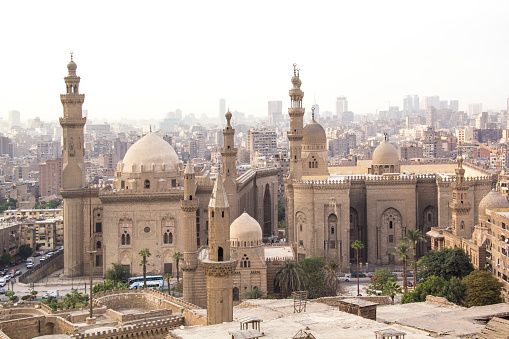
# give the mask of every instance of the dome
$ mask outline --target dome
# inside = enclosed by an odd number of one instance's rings
[[[175,166],[179,161],[178,157],[172,146],[167,142],[156,134],[152,132],[144,136],[133,145],[129,149],[125,155],[123,161],[122,172],[128,173],[137,172],[142,172],[141,165],[144,165],[143,172],[154,171],[158,172],[159,171],[170,172],[175,171]]]
[[[67,68],[69,72],[75,72],[77,68],[77,67],[76,63],[72,60],[68,63]]]
[[[262,230],[260,224],[252,217],[245,211],[243,214],[233,221],[230,227],[230,240],[235,242],[239,241],[241,245],[245,242],[249,242],[253,241],[253,244],[257,245],[262,243]],[[248,246],[252,246],[249,243]]]
[[[483,221],[487,220],[486,209],[509,208],[509,204],[508,200],[504,197],[497,191],[494,189],[490,192],[480,201],[478,210],[479,220],[483,220]]]
[[[374,150],[372,158],[372,165],[392,165],[399,164],[399,157],[398,152],[395,147],[388,142],[388,140],[385,140]]]
[[[317,144],[317,143],[326,144],[326,134],[324,128],[313,119],[303,128],[303,139],[302,143],[306,145]]]

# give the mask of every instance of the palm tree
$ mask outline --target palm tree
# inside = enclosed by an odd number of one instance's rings
[[[359,250],[364,248],[364,247],[363,243],[359,240],[355,240],[351,245],[351,249],[352,248],[356,250],[357,266],[357,287],[358,295],[360,295],[359,273]]]
[[[392,303],[394,306],[394,298],[398,293],[402,293],[401,287],[395,282],[387,281],[385,285],[383,287],[383,295],[386,295],[391,297]]]
[[[170,295],[170,281],[172,277],[173,276],[169,273],[166,273],[164,277],[167,281],[168,287],[168,295]]]
[[[326,290],[327,288],[328,295],[335,296],[339,287],[339,280],[336,274],[336,272],[339,266],[336,262],[329,262],[323,267],[324,283]]]
[[[183,254],[180,252],[176,252],[175,254],[174,252],[173,259],[177,260],[176,261],[177,279],[177,283],[179,283],[179,261],[183,258]]]
[[[151,254],[148,248],[143,248],[139,253],[139,254],[142,258],[142,260],[140,264],[140,266],[143,266],[143,273],[144,289],[147,289],[146,276],[146,272],[147,258],[151,256]]]
[[[406,293],[407,289],[407,260],[409,260],[409,247],[410,247],[406,239],[400,239],[400,243],[396,246],[396,250],[397,251],[392,254],[396,255],[402,260],[403,264],[403,283],[405,291]]]
[[[308,279],[307,275],[299,264],[295,262],[290,260],[286,260],[283,265],[279,267],[276,273],[275,279],[275,283],[282,289],[284,288],[288,293],[301,289],[305,287]]]
[[[419,230],[408,230],[406,237],[413,250],[413,260],[414,282],[414,287],[415,289],[417,274],[417,266],[416,249],[418,242],[422,241],[426,243],[426,240]]]

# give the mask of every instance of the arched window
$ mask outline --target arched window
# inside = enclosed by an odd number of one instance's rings
[[[240,297],[239,293],[239,289],[238,287],[234,287],[233,290],[233,301],[239,301],[239,297]]]
[[[122,234],[121,239],[121,245],[126,245],[126,234]]]
[[[150,187],[150,182],[147,178],[144,182],[144,187],[145,189],[149,189]]]
[[[464,230],[464,221],[461,221],[460,228],[461,226],[461,230]]]
[[[168,243],[171,244],[173,243],[173,235],[170,231],[168,238]]]
[[[193,198],[191,194],[189,197],[189,200],[193,200]]]
[[[165,232],[163,236],[163,242],[164,244],[168,244],[168,232]]]
[[[101,249],[101,242],[99,241],[97,241],[96,245],[96,249]]]
[[[222,211],[222,218],[224,218],[224,211]]]
[[[126,237],[126,245],[130,245],[130,234],[127,234]]]
[[[218,249],[218,261],[224,261],[223,254],[223,249],[224,248],[220,247]]]

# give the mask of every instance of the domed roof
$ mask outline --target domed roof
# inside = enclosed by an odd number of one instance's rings
[[[374,150],[372,158],[372,165],[394,165],[399,164],[399,157],[398,152],[394,146],[386,139]]]
[[[243,214],[233,221],[230,227],[230,240],[242,242],[247,241],[255,241],[255,244],[261,243],[262,239],[262,230],[260,224],[252,217],[245,211]]]
[[[509,204],[508,200],[497,191],[494,189],[486,195],[480,202],[478,212],[479,220],[483,220],[483,221],[487,220],[486,209],[509,208]]]
[[[309,145],[312,144],[321,143],[325,144],[326,142],[326,134],[324,128],[313,119],[304,127],[303,132],[303,144]]]
[[[67,68],[69,72],[74,71],[76,71],[77,67],[76,63],[71,59],[72,60],[68,63]]]
[[[178,156],[172,146],[167,142],[152,131],[140,139],[133,145],[129,148],[122,161],[123,165],[122,172],[128,173],[137,172],[141,172],[141,165],[145,166],[144,167],[143,171],[146,172],[160,171],[169,172],[175,171],[175,164],[179,162]]]

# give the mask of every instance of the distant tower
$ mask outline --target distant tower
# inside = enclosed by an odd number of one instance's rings
[[[196,282],[197,276],[196,270],[198,265],[197,254],[196,216],[196,212],[199,206],[199,202],[195,195],[196,185],[194,168],[190,160],[189,160],[184,172],[184,198],[181,202],[181,208],[184,213],[184,257],[181,266],[183,272],[184,288],[183,293],[184,301],[197,304],[198,291],[195,289],[199,286]]]
[[[9,126],[9,128],[22,126],[21,125],[20,118],[20,112],[16,110],[13,110],[8,112]]]
[[[347,97],[343,96],[338,96],[336,102],[336,114],[338,119],[342,119],[343,113],[347,111],[348,111],[348,104]]]
[[[469,186],[465,181],[465,170],[462,165],[463,161],[463,158],[460,154],[457,158],[458,167],[455,169],[456,175],[456,181],[452,185],[453,198],[450,206],[452,218],[452,231],[454,235],[461,236],[470,237],[473,230],[473,225],[471,225],[471,217],[469,216],[471,208],[471,204],[469,202]]]
[[[301,179],[302,175],[301,147],[303,136],[303,118],[305,111],[305,109],[302,104],[304,93],[300,88],[301,82],[299,75],[300,70],[296,68],[296,64],[294,64],[294,75],[291,80],[293,87],[289,92],[291,100],[291,106],[288,110],[290,118],[290,130],[286,133],[290,143],[290,174],[293,179]]]
[[[61,193],[64,199],[64,272],[66,276],[82,274],[84,269],[83,265],[85,252],[84,248],[83,207],[86,190],[79,190],[85,187],[84,144],[84,126],[87,119],[82,117],[82,107],[84,100],[84,94],[79,94],[79,87],[80,77],[76,76],[77,65],[74,63],[71,52],[71,61],[67,64],[68,74],[64,79],[66,86],[66,94],[59,95],[63,106],[63,118],[59,118],[63,133],[63,149],[62,188]]]
[[[232,194],[236,193],[236,158],[238,150],[234,147],[234,143],[235,129],[232,128],[231,121],[232,115],[229,110],[225,115],[227,121],[227,125],[223,130],[224,143],[224,147],[221,148],[222,162],[222,171],[224,178],[224,185],[227,193]]]
[[[209,230],[209,238],[208,259],[202,260],[202,264],[207,280],[207,324],[209,325],[233,321],[233,276],[237,264],[237,260],[230,260],[230,210],[221,174],[219,173],[215,183],[208,208]]]
[[[219,112],[218,116],[219,120],[218,119],[220,125],[223,120],[223,118],[226,112],[226,107],[225,100],[226,99],[223,98],[219,99]]]

